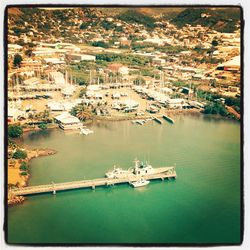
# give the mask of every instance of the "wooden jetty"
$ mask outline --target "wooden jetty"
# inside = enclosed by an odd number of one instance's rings
[[[161,179],[161,180],[174,178],[175,179],[177,175],[176,174],[175,167],[163,167],[155,169],[158,170],[165,171],[158,173],[154,174],[140,175],[131,174],[123,178],[101,178],[90,180],[85,180],[68,182],[58,183],[53,183],[45,185],[33,186],[26,187],[20,188],[14,188],[9,190],[10,195],[17,196],[21,196],[37,194],[46,193],[50,193],[56,194],[57,191],[69,190],[85,188],[90,188],[94,189],[99,186],[111,186],[116,184],[129,183],[140,180],[142,178],[146,180],[150,180]]]
[[[171,123],[174,123],[174,120],[166,115],[161,116],[166,120]]]

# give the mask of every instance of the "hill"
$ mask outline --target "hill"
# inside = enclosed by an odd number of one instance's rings
[[[234,31],[236,29],[236,25],[237,23],[240,19],[240,8],[187,8],[171,20],[172,24],[173,23],[178,27],[180,28],[187,24],[194,25],[199,25],[206,26],[221,32],[225,32],[229,33]]]

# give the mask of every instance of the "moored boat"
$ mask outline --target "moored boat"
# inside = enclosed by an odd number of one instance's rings
[[[133,182],[130,184],[135,188],[145,186],[149,184],[151,182],[144,179],[140,179],[140,180]]]
[[[80,130],[80,134],[88,135],[92,133],[94,133],[94,131],[87,128],[85,128],[81,127]]]

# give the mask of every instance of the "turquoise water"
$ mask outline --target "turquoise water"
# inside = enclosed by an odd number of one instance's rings
[[[135,189],[126,184],[105,188],[98,187],[96,190],[84,189],[57,193],[57,195],[47,194],[30,196],[24,204],[9,208],[8,219],[8,239],[10,243],[93,243],[97,244],[110,243],[240,243],[240,124],[237,122],[201,116],[177,116],[175,125],[164,122],[161,126],[152,120],[143,126],[135,125],[130,122],[116,122],[98,123],[91,126],[95,133],[88,136],[83,136],[73,132],[66,132],[59,130],[53,130],[45,132],[33,132],[25,135],[24,143],[32,147],[49,148],[57,149],[58,153],[52,156],[38,158],[31,161],[31,174],[30,185],[46,184],[52,182],[61,182],[101,177],[116,164],[124,168],[128,168],[133,165],[135,156],[142,160],[149,160],[154,167],[166,166],[176,164],[178,178],[174,181],[153,181],[146,187]]]

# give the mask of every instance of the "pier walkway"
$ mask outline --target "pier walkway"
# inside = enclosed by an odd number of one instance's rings
[[[164,172],[155,174],[150,174],[141,176],[132,174],[127,176],[123,178],[101,178],[90,180],[74,181],[70,182],[58,183],[53,183],[45,185],[33,186],[26,187],[14,189],[12,189],[9,191],[11,195],[18,196],[22,196],[43,193],[47,193],[51,192],[56,195],[56,191],[70,190],[84,188],[90,188],[94,189],[99,186],[111,186],[117,184],[125,183],[129,183],[140,180],[142,178],[146,180],[151,180],[160,179],[162,180],[170,178],[176,178],[176,174],[175,167],[164,167]],[[162,167],[158,169],[163,169]]]

